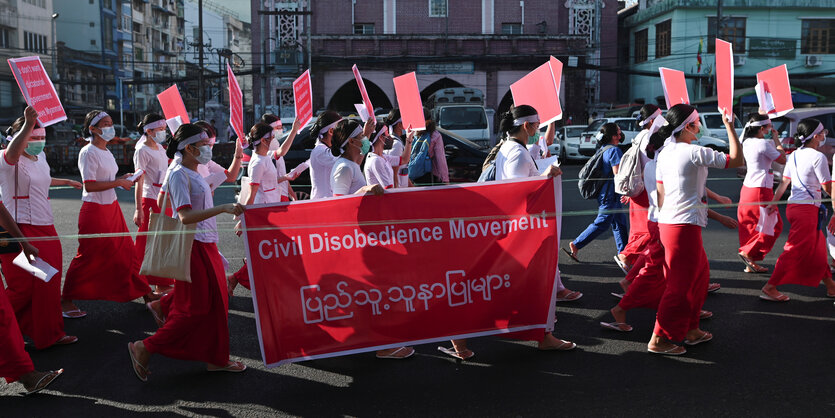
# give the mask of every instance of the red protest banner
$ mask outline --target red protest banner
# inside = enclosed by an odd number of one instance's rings
[[[310,79],[310,73],[307,69],[302,75],[293,82],[295,110],[296,118],[302,122],[300,126],[304,126],[311,121],[313,117],[312,98],[312,87]]]
[[[369,97],[363,80],[356,64],[354,64],[352,68],[353,73],[358,85],[361,95],[363,103],[368,112],[369,118],[376,124],[376,118],[374,114],[374,109],[371,102]]]
[[[160,104],[166,119],[172,119],[178,116],[180,117],[183,123],[191,123],[183,101],[176,84],[175,84],[157,95],[158,100]]]
[[[782,116],[794,109],[787,67],[784,63],[783,65],[776,67],[757,73],[758,93],[758,99],[760,103],[760,108],[768,114],[769,118],[774,118]]]
[[[718,109],[721,112],[726,111],[726,117],[730,116],[729,113],[732,113],[733,105],[734,77],[733,50],[732,44],[717,38],[715,44],[715,55]]]
[[[38,114],[38,120],[41,126],[45,127],[67,119],[66,114],[53,84],[44,68],[39,56],[7,59],[16,81],[27,104],[35,109]]]
[[[227,62],[227,73],[229,93],[230,111],[230,124],[237,135],[240,142],[241,140],[242,146],[246,144],[243,123],[243,94],[238,82],[229,64]]]
[[[682,71],[661,67],[659,69],[667,107],[668,110],[675,105],[682,103],[689,104],[689,97],[685,77]]]
[[[414,130],[424,130],[426,127],[422,102],[415,73],[411,72],[394,78],[393,80],[398,104],[401,114],[402,123],[404,127]]]
[[[562,118],[562,111],[559,97],[562,67],[562,63],[554,57],[550,57],[549,61],[531,72],[510,86],[515,106],[526,104],[535,108],[539,116],[541,125],[545,125]]]
[[[537,178],[498,182],[391,191],[381,196],[348,196],[326,200],[250,206],[244,214],[244,236],[260,343],[265,364],[270,367],[289,362],[337,356],[407,345],[528,330],[552,330],[556,288],[561,202],[561,182],[551,179]]]

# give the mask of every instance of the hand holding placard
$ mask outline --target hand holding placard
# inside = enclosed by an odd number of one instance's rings
[[[771,119],[785,115],[794,109],[789,78],[786,64],[758,73],[757,74],[757,86],[755,88],[761,109],[766,112]]]

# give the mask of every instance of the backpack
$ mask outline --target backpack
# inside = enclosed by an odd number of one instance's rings
[[[496,178],[496,172],[495,161],[498,153],[500,149],[504,142],[504,138],[500,141],[494,146],[488,154],[482,166],[482,171],[480,176],[477,181],[478,182],[494,181]]]
[[[578,186],[581,196],[585,199],[593,199],[598,196],[603,185],[606,180],[601,178],[604,164],[603,159],[603,155],[605,151],[613,147],[613,145],[606,145],[598,150],[586,163],[580,171],[579,176]]]
[[[410,180],[415,180],[427,174],[432,172],[432,162],[429,153],[431,137],[430,133],[424,130],[424,133],[417,137],[412,144],[411,154],[408,166],[408,172]]]
[[[641,193],[644,189],[643,174],[643,170],[640,163],[640,145],[634,142],[632,146],[622,157],[618,172],[614,175],[615,192],[621,195],[625,195],[629,197],[634,197]]]

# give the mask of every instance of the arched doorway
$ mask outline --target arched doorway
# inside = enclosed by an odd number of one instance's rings
[[[357,113],[353,104],[362,103],[362,98],[359,89],[355,80],[351,80],[342,85],[332,96],[327,106],[327,109],[336,111],[342,113]],[[375,108],[375,111],[380,110],[387,110],[392,108],[391,102],[383,90],[373,82],[367,79],[363,78],[363,80],[371,102]]]
[[[458,82],[449,78],[445,77],[434,82],[425,88],[421,92],[421,100],[425,103],[428,97],[437,91],[446,88],[466,87]]]

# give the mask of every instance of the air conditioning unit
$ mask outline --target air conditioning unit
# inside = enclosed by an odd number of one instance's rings
[[[816,55],[809,55],[807,56],[806,57],[806,61],[805,65],[808,67],[812,67],[821,66],[822,64],[822,60],[820,56]]]
[[[746,61],[746,57],[741,55],[735,55],[733,56],[734,66],[741,66],[745,65]]]

